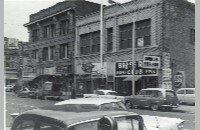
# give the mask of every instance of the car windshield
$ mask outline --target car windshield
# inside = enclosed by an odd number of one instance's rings
[[[63,105],[54,105],[42,107],[39,109],[48,110],[58,111],[71,112],[76,112],[89,111],[94,110],[98,110],[101,108],[97,105],[91,104],[67,104]]]
[[[110,102],[112,103],[107,103],[99,105],[93,104],[70,104],[58,105],[54,105],[42,107],[39,109],[48,110],[58,111],[71,112],[83,112],[87,111],[100,110],[126,110],[126,107],[122,104],[124,103],[118,102]]]
[[[117,95],[117,92],[108,92],[107,95]]]
[[[139,121],[135,119],[128,119],[125,117],[117,117],[119,118],[115,118],[117,122],[117,130],[139,130]],[[91,122],[82,123],[69,128],[69,130],[101,130],[103,129],[98,129],[98,121],[89,121]]]

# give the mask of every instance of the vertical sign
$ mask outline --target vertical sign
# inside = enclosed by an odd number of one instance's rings
[[[172,71],[170,67],[170,53],[163,52],[163,61],[162,76],[162,88],[168,89],[172,89]]]

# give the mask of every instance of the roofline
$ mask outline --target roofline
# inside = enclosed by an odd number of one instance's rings
[[[73,8],[69,8],[67,9],[66,9],[62,11],[56,13],[45,17],[41,19],[31,22],[27,23],[22,26],[26,27],[29,26],[40,21],[42,21],[46,19],[50,18],[57,15],[70,10]]]

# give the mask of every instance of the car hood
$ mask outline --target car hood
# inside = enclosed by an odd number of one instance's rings
[[[178,130],[178,125],[184,122],[184,120],[177,118],[161,117],[157,116],[141,115],[143,118],[145,126],[146,129],[144,130]]]

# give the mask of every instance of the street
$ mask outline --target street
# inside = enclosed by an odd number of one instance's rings
[[[43,100],[27,98],[21,98],[17,97],[11,93],[6,93],[5,111],[6,113],[6,127],[11,126],[12,122],[12,117],[11,119],[10,114],[18,112],[22,112],[27,110],[32,109],[39,107],[50,105],[55,103],[59,101],[57,101]],[[195,130],[195,106],[185,105],[180,105],[180,107],[169,112],[170,111],[153,111],[146,109],[140,110],[142,109],[132,109],[131,111],[141,115],[147,115],[158,116],[175,118],[179,118],[185,120],[185,128],[191,130]]]

